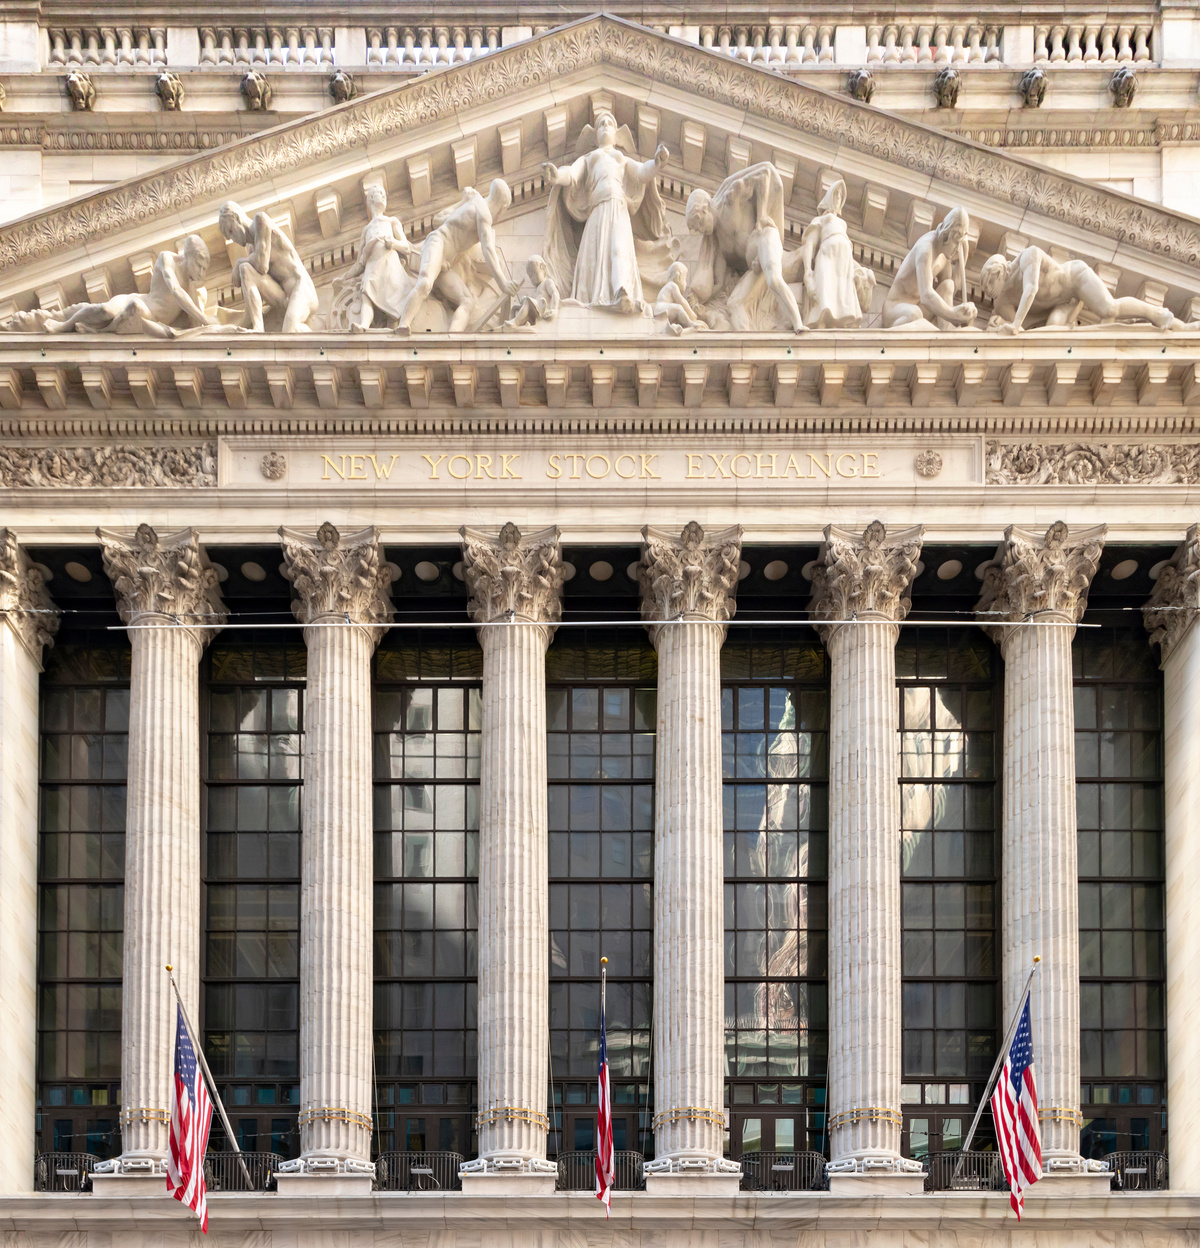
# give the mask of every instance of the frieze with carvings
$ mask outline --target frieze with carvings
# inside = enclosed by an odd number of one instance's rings
[[[93,488],[212,488],[217,486],[216,444],[206,443],[197,446],[143,446],[119,445],[92,447],[0,447],[0,487],[31,488],[58,487]]]
[[[729,105],[779,125],[903,167],[1156,254],[1193,264],[1200,256],[1200,227],[1159,208],[1133,201],[1045,169],[1019,163],[945,135],[698,49],[659,37],[610,17],[587,21],[407,84],[392,93],[364,100],[219,152],[196,157],[176,168],[60,206],[11,225],[0,234],[0,272],[114,235],[134,220],[143,226],[244,188],[297,171],[344,152],[374,144],[486,104],[547,85],[566,75],[606,63]]]
[[[986,485],[1188,485],[1200,482],[1200,443],[1186,443],[1173,445],[1084,443],[1046,444],[1033,443],[1011,444],[989,441],[986,450]]]

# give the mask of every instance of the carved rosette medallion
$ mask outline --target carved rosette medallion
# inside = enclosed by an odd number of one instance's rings
[[[914,466],[918,475],[924,479],[932,479],[938,476],[943,469],[944,463],[942,455],[936,450],[926,449],[917,453],[914,460]]]
[[[205,563],[196,529],[188,528],[162,539],[151,526],[142,523],[132,538],[111,530],[97,529],[106,572],[116,592],[118,612],[126,624],[149,622],[146,617],[162,619],[166,617],[195,626],[193,632],[202,645],[207,644],[226,621],[226,611],[219,592],[217,572]]]
[[[724,625],[736,612],[735,594],[738,582],[742,529],[737,525],[708,536],[698,523],[693,521],[686,526],[678,537],[648,526],[643,529],[643,551],[638,570],[643,620],[660,622],[679,619],[708,620]],[[647,623],[652,642],[657,643],[661,623]]]
[[[260,459],[260,472],[265,479],[272,481],[281,480],[287,473],[287,458],[282,452],[267,452]]]
[[[284,556],[283,575],[293,584],[297,595],[292,605],[296,618],[304,624],[340,620],[354,624],[377,626],[389,621],[394,613],[389,591],[394,572],[380,556],[378,528],[371,526],[343,537],[334,525],[326,521],[315,534],[283,527],[279,530]],[[383,630],[377,627],[374,631],[376,643]]]
[[[890,536],[882,522],[874,521],[860,534],[831,525],[824,530],[825,541],[821,557],[813,571],[811,612],[823,641],[827,644],[839,625],[833,622],[865,617],[897,622],[904,619],[912,605],[907,592],[916,573],[924,532],[923,526],[915,526]]]
[[[1200,610],[1200,525],[1194,524],[1188,529],[1185,539],[1176,550],[1170,561],[1161,571],[1150,598],[1143,608],[1143,621],[1150,634],[1150,643],[1159,645],[1162,662],[1166,662],[1173,650],[1195,621]]]
[[[0,609],[7,617],[18,637],[36,661],[40,663],[44,648],[53,645],[53,638],[58,629],[61,618],[46,588],[41,574],[30,562],[24,551],[20,549],[15,532],[7,528],[0,528]]]
[[[504,620],[552,625],[561,618],[561,600],[565,574],[557,528],[553,526],[523,537],[516,524],[505,523],[498,536],[466,527],[461,529],[464,577],[469,591],[468,617],[476,623],[487,623]],[[547,645],[553,631],[547,631]]]
[[[993,639],[1002,644],[1009,631],[1003,623],[1038,618],[1078,623],[1086,608],[1088,590],[1103,551],[1106,525],[1099,525],[1071,533],[1064,521],[1052,523],[1044,535],[1009,525],[994,562],[985,570],[983,592],[975,610],[983,626]]]

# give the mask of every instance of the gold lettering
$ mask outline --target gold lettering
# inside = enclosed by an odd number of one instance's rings
[[[797,479],[809,479],[807,475],[801,471],[795,454],[789,454],[788,460],[782,475],[783,479],[787,479],[789,473],[794,471]]]
[[[687,461],[687,470],[686,479],[702,479],[704,475],[701,464],[698,461],[702,459],[702,453],[685,453]]]
[[[730,469],[734,477],[740,479],[744,479],[751,476],[751,463],[750,456],[745,453],[739,453],[734,455],[730,463]],[[738,460],[746,460],[746,471],[740,474],[737,469],[737,464]]]
[[[516,461],[519,457],[520,453],[501,453],[501,479],[522,479],[520,472],[511,471]]]
[[[776,469],[777,453],[769,453],[765,457],[763,453],[755,453],[756,468],[755,477],[760,478],[764,477],[763,468],[763,462],[764,458],[769,458],[770,462],[770,471],[768,477],[772,479],[776,477]]]
[[[367,475],[365,469],[365,455],[349,455],[350,463],[350,471],[348,479],[355,480],[367,480]]]
[[[637,467],[637,463],[635,457],[631,454],[625,453],[617,457],[614,463],[614,470],[618,476],[624,479],[631,479],[636,475]],[[621,462],[625,459],[629,459],[631,467],[630,473],[626,474],[621,471]]]
[[[879,452],[863,452],[863,469],[861,475],[865,478],[880,478],[880,473],[877,461]]]
[[[564,458],[572,461],[572,471],[570,479],[575,480],[581,479],[579,469],[580,463],[584,461],[586,457],[582,454],[570,453],[565,453]]]
[[[481,479],[485,476],[491,479],[497,479],[495,475],[491,470],[492,460],[492,455],[475,454],[475,458],[476,464],[475,479]]]
[[[330,468],[344,480],[346,477],[346,456],[342,455],[338,456],[342,463],[342,467],[338,468],[329,456],[322,454],[321,457],[325,463],[325,471],[322,480],[331,480],[329,473]]]
[[[641,465],[640,479],[661,479],[660,475],[653,470],[652,462],[658,458],[657,453],[640,453]],[[690,461],[692,457],[689,454],[689,477],[690,475]]]
[[[815,468],[820,469],[829,479],[832,475],[832,453],[828,452],[825,455],[826,463],[822,464],[812,453],[808,453],[809,466]],[[809,475],[815,478],[815,472]]]
[[[435,458],[427,454],[423,454],[422,457],[430,466],[430,479],[435,480],[439,479],[437,467],[448,457],[444,454],[439,455]]]
[[[611,464],[607,457],[601,454],[593,454],[586,459],[585,464],[585,470],[590,478],[596,479],[602,479],[606,477],[611,470]],[[602,472],[592,472],[592,460],[598,460],[603,462],[604,467]]]
[[[559,479],[562,475],[562,471],[560,455],[556,453],[549,454],[549,466],[545,475],[551,479]]]
[[[393,454],[390,462],[386,468],[381,468],[377,458],[373,453],[369,457],[372,463],[375,473],[376,480],[382,479],[388,480],[398,458],[398,455]]]
[[[843,453],[838,456],[835,463],[836,470],[839,476],[852,478],[858,476],[857,459],[856,453]],[[851,459],[851,466],[848,471],[843,469],[842,461],[846,459]]]
[[[724,478],[731,478],[731,473],[724,467],[724,461],[730,457],[726,454],[717,455],[713,453],[709,453],[709,458],[713,461],[714,471],[708,474],[709,479],[715,479],[718,475]]]
[[[470,457],[464,454],[459,454],[451,456],[447,464],[447,470],[451,477],[458,480],[462,480],[471,476],[473,466]],[[461,474],[456,472],[454,468],[455,463],[460,460],[466,464],[466,470]]]

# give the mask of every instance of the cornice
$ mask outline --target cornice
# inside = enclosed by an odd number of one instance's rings
[[[789,130],[797,130],[840,149],[902,167],[956,189],[969,191],[1175,262],[1194,265],[1200,257],[1200,222],[855,102],[615,18],[595,16],[464,64],[430,72],[409,82],[185,160],[172,167],[16,221],[0,230],[0,273],[119,234],[133,222],[142,226],[187,212],[275,178],[282,179],[340,153],[363,148],[535,89],[549,89],[565,75],[586,72],[604,64],[727,106]]]

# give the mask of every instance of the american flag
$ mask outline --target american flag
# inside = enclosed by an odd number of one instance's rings
[[[1020,1221],[1023,1210],[1023,1191],[1042,1177],[1040,1136],[1029,999],[1027,995],[1020,1020],[991,1100],[991,1105],[1003,1167],[1010,1186],[1010,1204]]]
[[[181,1008],[177,1008],[177,1031],[175,1049],[174,1087],[172,1097],[166,1182],[167,1190],[197,1213],[203,1233],[207,1233],[207,1208],[203,1164],[213,1112],[213,1108],[200,1071]]]
[[[596,1162],[596,1197],[606,1204],[606,1217],[611,1215],[611,1191],[615,1178],[610,1076],[607,1054],[604,1004],[602,996],[598,1082],[599,1101],[597,1122],[598,1134]]]

